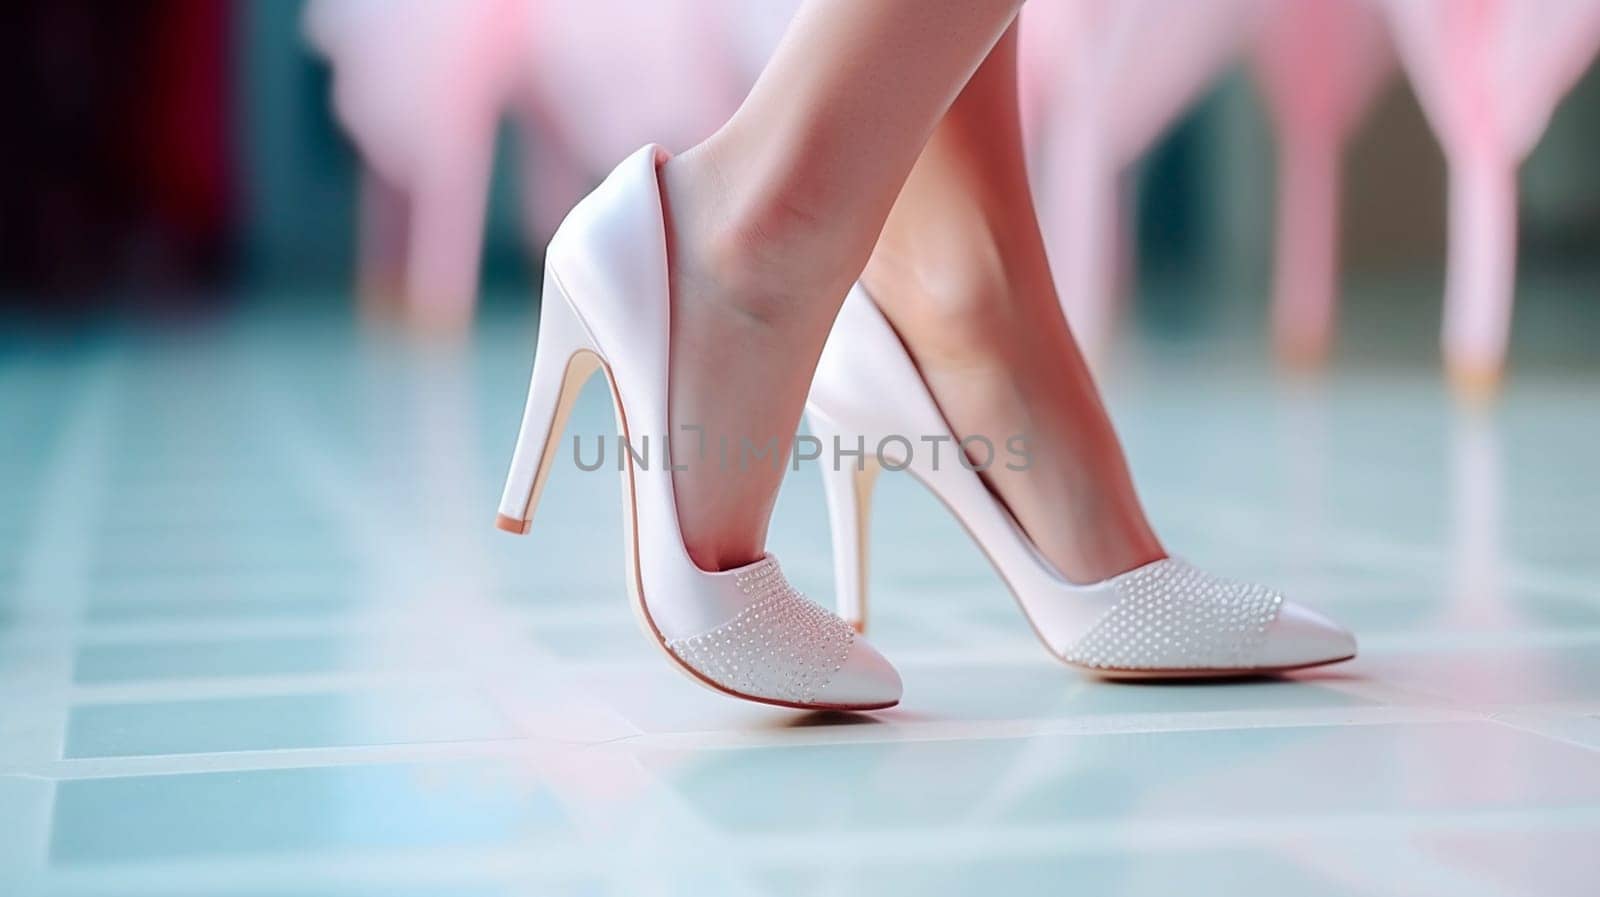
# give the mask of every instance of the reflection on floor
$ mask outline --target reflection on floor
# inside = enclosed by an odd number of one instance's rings
[[[1148,506],[1171,549],[1225,573],[1260,578],[1348,623],[1363,640],[1357,662],[1291,679],[1208,685],[1124,685],[1095,681],[1051,663],[960,528],[906,477],[887,477],[875,515],[874,637],[907,679],[903,706],[872,717],[806,716],[730,702],[671,672],[636,630],[623,596],[615,472],[581,473],[564,451],[529,539],[513,539],[490,526],[529,363],[528,319],[488,326],[470,354],[421,353],[357,338],[341,322],[265,310],[185,333],[133,332],[75,342],[6,341],[0,364],[0,894],[244,897],[248,895],[799,894],[1595,894],[1600,824],[1600,414],[1600,373],[1520,377],[1494,414],[1456,412],[1429,365],[1347,369],[1321,384],[1272,380],[1258,353],[1130,351],[1108,383]],[[772,542],[799,585],[829,601],[828,545],[816,471],[805,467],[786,485]],[[590,385],[575,430],[592,438],[610,423],[602,391]]]

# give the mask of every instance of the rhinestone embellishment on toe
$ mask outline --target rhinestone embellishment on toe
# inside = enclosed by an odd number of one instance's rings
[[[801,704],[813,702],[817,693],[843,665],[857,634],[846,622],[806,598],[785,579],[775,560],[769,557],[736,575],[736,584],[753,601],[729,621],[708,632],[688,638],[669,641],[666,647],[685,663],[719,685],[737,693]]]
[[[1259,585],[1234,582],[1211,576],[1179,560],[1168,558],[1123,574],[1112,581],[1120,597],[1100,621],[1062,657],[1068,662],[1099,669],[1138,670],[1205,670],[1248,669],[1270,626],[1280,611],[1284,599],[1280,594]]]

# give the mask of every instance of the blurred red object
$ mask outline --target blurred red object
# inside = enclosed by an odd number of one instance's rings
[[[11,302],[48,307],[76,305],[117,288],[203,284],[224,271],[232,219],[229,129],[229,4],[205,0],[105,4],[86,0],[55,0],[47,4],[8,4],[0,16],[0,80],[14,124],[0,150],[0,289]]]

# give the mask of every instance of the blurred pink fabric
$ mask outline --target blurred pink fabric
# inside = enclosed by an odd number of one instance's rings
[[[642,5],[625,0],[311,0],[305,21],[309,39],[335,68],[335,110],[370,169],[363,182],[361,280],[369,292],[400,291],[416,318],[431,326],[457,328],[471,316],[496,127],[507,112],[525,125],[520,151],[524,225],[536,241],[547,237],[568,207],[611,162],[648,139],[681,148],[701,139],[731,114],[779,38],[799,0],[752,4],[741,0],[668,0]],[[1041,165],[1054,264],[1081,336],[1097,342],[1108,331],[1118,245],[1117,185],[1122,169],[1147,148],[1232,52],[1253,0],[1145,0],[1077,2],[1030,3],[1022,67],[1030,130],[1047,150]]]
[[[1459,380],[1490,383],[1501,370],[1508,336],[1515,268],[1516,168],[1540,137],[1554,107],[1600,47],[1600,0],[1036,0],[1025,7],[1019,67],[1030,162],[1053,268],[1066,312],[1087,354],[1096,357],[1113,332],[1124,238],[1123,175],[1248,40],[1281,145],[1275,320],[1279,348],[1290,357],[1320,358],[1329,344],[1336,291],[1338,154],[1388,67],[1381,26],[1368,1],[1384,5],[1402,59],[1451,166],[1450,247],[1444,339],[1447,362]],[[334,108],[368,167],[362,181],[360,280],[364,296],[401,297],[422,326],[457,330],[469,320],[475,298],[496,132],[507,115],[523,125],[519,145],[524,225],[535,242],[546,239],[566,210],[613,161],[647,140],[685,148],[710,133],[734,110],[779,37],[799,0],[753,3],[739,0],[459,0],[310,0],[304,21],[308,38],[334,67]]]
[[[1118,267],[1125,237],[1121,181],[1126,168],[1147,150],[1232,57],[1260,11],[1256,0],[1056,0],[1026,4],[1022,16],[1019,63],[1024,116],[1038,203],[1058,290],[1080,345],[1092,360],[1100,355],[1112,334],[1118,298]]]
[[[1338,282],[1340,159],[1345,142],[1360,123],[1370,103],[1395,67],[1384,20],[1375,0],[1316,0],[1267,4],[1254,41],[1254,70],[1276,133],[1278,152],[1276,236],[1273,289],[1274,337],[1279,356],[1294,363],[1318,363],[1326,359],[1331,343]]]
[[[529,118],[541,125],[537,169],[523,171],[538,188],[527,210],[536,242],[542,244],[581,195],[622,156],[649,141],[678,152],[704,139],[732,115],[771,54],[800,0],[670,0],[642,5],[630,0],[530,0],[536,7],[527,69]],[[556,159],[569,170],[563,175],[551,170]],[[629,29],[614,28],[617,18],[627,17]]]
[[[394,238],[391,230],[362,236],[362,261],[382,268],[399,267],[399,282],[414,320],[443,329],[459,329],[470,317],[475,294],[496,128],[516,83],[515,75],[524,52],[528,5],[524,0],[312,0],[304,21],[309,40],[334,66],[334,109],[371,170],[363,182],[363,225],[375,225],[375,217],[404,216],[404,241]],[[362,272],[362,284],[383,284],[394,278],[386,272]]]
[[[538,201],[539,232],[546,236],[593,180],[647,141],[659,143],[676,153],[705,138],[734,112],[753,78],[740,57],[731,0],[542,0],[536,0],[525,71],[530,100],[544,126],[538,138],[556,143],[583,175],[563,193],[547,192]],[[615,27],[624,18],[628,28]]]
[[[1542,135],[1557,103],[1587,68],[1600,45],[1600,0],[1388,0],[1387,7],[1397,48],[1426,115],[1444,149],[1450,169],[1449,235],[1443,340],[1446,363],[1457,385],[1474,394],[1498,384],[1507,350],[1514,293],[1518,167]]]
[[[485,213],[498,126],[507,115],[522,124],[518,147],[524,226],[535,243],[548,238],[565,212],[616,159],[650,140],[678,150],[700,140],[732,114],[796,4],[794,0],[757,4],[727,0],[473,0],[311,0],[305,18],[306,37],[334,68],[334,110],[363,158],[359,283],[374,306],[394,297],[403,301],[413,322],[427,329],[458,330],[470,320],[478,282]]]

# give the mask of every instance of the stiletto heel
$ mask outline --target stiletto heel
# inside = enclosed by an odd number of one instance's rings
[[[819,413],[809,412],[807,418],[812,434],[820,440],[824,448],[823,457],[830,460],[822,466],[824,490],[829,516],[835,575],[835,612],[859,633],[864,633],[867,627],[871,496],[881,469],[874,458],[863,456],[859,465],[843,462],[837,452],[828,454],[829,447],[846,444],[839,429]]]
[[[621,451],[627,587],[642,628],[673,664],[712,690],[744,699],[798,709],[871,710],[893,706],[900,698],[902,684],[894,668],[844,621],[808,600],[789,584],[772,555],[732,571],[706,571],[689,557],[679,525],[670,454],[668,396],[671,309],[664,216],[657,170],[669,157],[657,146],[647,146],[628,158],[569,214],[547,246],[544,296],[532,383],[498,518],[501,528],[525,533],[555,453],[553,449],[581,385],[596,369],[606,375],[621,437],[629,447]]]
[[[527,533],[568,417],[583,386],[603,364],[575,311],[553,277],[547,274],[541,304],[533,371],[518,438],[497,519],[497,528],[520,535]]]
[[[911,451],[919,441],[956,445],[953,433],[901,340],[859,284],[847,297],[826,344],[808,398],[808,415],[819,438],[876,448],[881,465],[910,471],[955,514],[1003,578],[1034,630],[1049,651],[1064,662],[1114,677],[1204,677],[1276,672],[1347,660],[1357,652],[1354,637],[1336,624],[1264,587],[1216,578],[1170,556],[1096,583],[1074,584],[1050,564],[975,470],[950,456]],[[865,493],[860,484],[826,471],[841,614],[862,615],[865,602]]]

